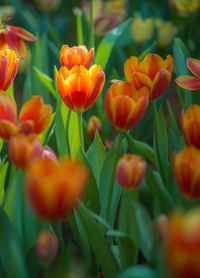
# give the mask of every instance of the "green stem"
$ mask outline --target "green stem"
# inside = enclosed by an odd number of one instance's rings
[[[93,16],[94,0],[90,0],[90,23],[89,38],[89,48],[95,47],[94,46],[94,32],[93,19],[94,21]]]
[[[84,143],[83,130],[82,117],[82,113],[77,113],[78,121],[79,134],[80,138],[80,144],[81,150],[82,148],[84,152]]]
[[[83,39],[83,33],[82,22],[81,18],[82,14],[81,8],[80,10],[77,6],[74,10],[74,14],[76,15],[76,19],[77,35],[77,43],[78,45],[82,45],[84,44]]]
[[[66,123],[66,132],[67,146],[67,152],[70,156],[71,154],[70,148],[69,135],[69,126],[71,114],[71,110],[68,110],[68,113]]]

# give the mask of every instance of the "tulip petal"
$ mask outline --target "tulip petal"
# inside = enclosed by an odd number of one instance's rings
[[[139,65],[140,71],[145,73],[149,76],[151,80],[155,80],[154,79],[158,71],[160,71],[160,69],[165,67],[165,63],[163,59],[158,55],[156,54],[152,54],[150,53],[146,55],[144,59]]]
[[[11,31],[7,31],[5,37],[6,35],[6,41],[10,48],[14,50],[20,58],[22,58],[26,56],[27,49],[25,44],[22,38],[19,37],[14,31],[10,30]]]
[[[2,87],[1,84],[4,80],[6,76],[8,69],[8,60],[6,56],[2,56],[0,52],[1,57],[0,55],[0,88]]]
[[[173,57],[171,55],[167,55],[165,62],[165,69],[169,71],[171,73],[173,68],[174,62]]]
[[[128,59],[127,59],[124,65],[124,73],[126,78],[130,83],[131,81],[130,79],[133,74],[141,70],[139,69],[138,65],[138,61],[137,57],[133,56],[132,56]]]
[[[192,90],[200,90],[200,79],[196,78],[192,76],[182,75],[184,76],[179,76],[175,81],[179,86],[185,89]]]
[[[8,120],[0,120],[0,136],[3,140],[8,141],[15,135],[16,135],[17,131],[16,127],[13,123]]]
[[[153,82],[152,87],[150,94],[150,100],[152,101],[158,98],[163,95],[163,94],[166,90],[169,84],[170,80],[171,74],[168,70],[162,69],[157,73],[157,74]]]
[[[9,95],[2,91],[0,91],[0,120],[7,120],[15,125],[16,125],[17,109],[16,103],[15,102],[13,98]]]
[[[37,41],[37,38],[32,34],[26,30],[22,28],[14,26],[10,26],[9,24],[8,29],[9,30],[11,30],[17,34],[22,39],[29,42],[33,42]]]
[[[191,72],[199,78],[200,78],[200,60],[192,58],[188,58],[187,61],[187,65]]]
[[[87,109],[92,106],[93,103],[95,102],[99,95],[100,94],[105,82],[105,76],[104,72],[98,72],[94,81],[94,85],[92,89],[89,88],[89,90],[87,100],[87,104],[86,102]]]

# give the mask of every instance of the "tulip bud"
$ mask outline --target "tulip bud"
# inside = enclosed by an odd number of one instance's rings
[[[137,188],[142,182],[144,178],[146,170],[146,166],[144,160],[143,162],[140,156],[129,154],[125,154],[119,161],[116,168],[116,175],[118,183],[124,188],[129,190]]]
[[[165,215],[160,215],[156,220],[157,224],[158,232],[159,239],[162,241],[165,237],[169,226],[169,220],[167,216]]]
[[[144,19],[144,20],[140,17],[138,17],[134,19],[131,26],[131,33],[134,41],[138,44],[143,44],[151,38],[153,34],[153,20],[150,18]]]
[[[8,151],[9,157],[11,161],[17,168],[24,169],[35,159],[41,156],[42,154],[42,146],[41,146],[39,138],[34,134],[24,135],[25,134],[20,134],[11,138],[9,142]]]
[[[37,255],[40,261],[45,264],[48,264],[52,262],[56,256],[58,252],[59,247],[59,243],[57,237],[50,232],[51,231],[44,230],[40,232],[37,239],[36,248]]]
[[[196,199],[200,199],[200,150],[199,150],[193,146],[189,146],[184,148],[181,152],[177,154],[173,154],[172,161],[173,166],[173,170],[176,180],[178,186],[180,190],[186,198],[196,200]]]
[[[92,116],[89,121],[88,125],[88,129],[89,135],[92,141],[93,140],[94,140],[95,135],[96,131],[96,129],[101,137],[101,128],[102,130],[101,122],[99,118],[95,116]]]
[[[172,41],[178,30],[172,23],[173,22],[168,21],[164,22],[158,18],[156,18],[155,21],[155,25],[157,29],[158,33],[158,47],[165,47],[169,45]]]
[[[165,238],[164,251],[165,258],[168,268],[172,271],[173,277],[180,278],[199,278],[200,276],[199,257],[200,259],[200,209],[199,207],[186,213],[179,211],[174,213],[170,219],[170,223],[168,231]]]
[[[106,149],[107,150],[109,150],[111,147],[113,142],[110,140],[104,140],[103,142]]]
[[[58,159],[54,151],[49,147],[45,147],[43,150],[42,156],[44,159],[48,159],[52,160],[56,162],[58,161]]]

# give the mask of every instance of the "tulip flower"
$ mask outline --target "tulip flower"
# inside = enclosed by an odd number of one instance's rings
[[[200,259],[200,208],[198,207],[188,212],[177,211],[171,216],[169,228],[165,238],[164,251],[165,259],[167,266],[172,273],[173,277],[180,278],[199,278],[200,276],[199,257]]]
[[[26,134],[32,133],[39,134],[43,132],[48,126],[50,122],[50,118],[52,113],[52,106],[43,104],[42,96],[34,96],[27,102],[22,106],[19,116],[18,125],[17,124],[17,108],[15,100],[9,95],[2,91],[0,91],[0,136],[3,140],[8,141],[12,138],[11,137],[20,133]]]
[[[134,56],[130,57],[125,63],[124,68],[125,75],[128,81],[134,84],[137,89],[139,89],[144,86],[148,87],[150,91],[149,100],[153,101],[162,96],[167,88],[169,84],[173,67],[173,59],[171,55],[168,55],[165,61],[158,55],[150,53],[146,55],[143,61],[138,64],[138,59]]]
[[[26,56],[26,51],[27,51],[25,42],[24,41],[30,42],[34,42],[37,41],[36,37],[34,36],[29,32],[22,28],[15,26],[7,25],[5,26],[0,31],[0,50],[3,49],[9,48],[14,50],[19,58],[22,58]]]
[[[63,45],[60,52],[60,59],[61,65],[67,67],[68,70],[71,70],[74,65],[82,65],[86,68],[88,69],[90,66],[93,60],[94,56],[94,48],[91,48],[89,52],[88,51],[86,47],[87,46],[82,45],[71,47],[71,48],[67,45]]]
[[[182,130],[185,140],[188,145],[193,145],[199,149],[200,149],[200,106],[196,104],[192,105],[191,105],[185,114],[182,114],[181,119],[181,124]]]
[[[57,155],[55,153],[51,148],[46,146],[43,150],[42,155],[42,156],[44,159],[48,159],[52,160],[56,162],[58,161]]]
[[[157,17],[154,21],[154,23],[158,33],[158,37],[157,39],[158,43],[158,47],[163,48],[163,47],[167,47],[172,41],[174,37],[177,33],[178,30],[177,27],[174,26],[172,22],[168,21],[165,22],[158,18]]]
[[[102,0],[95,0],[94,11],[93,9],[94,21],[94,33],[101,36],[104,35],[114,28],[116,26],[122,23],[126,17],[127,15],[126,6],[126,2],[123,0],[109,0],[105,2]],[[89,22],[90,16],[90,4],[88,0],[83,0],[82,3],[83,10],[85,11],[86,17]]]
[[[10,139],[8,147],[8,151],[9,157],[12,163],[18,168],[22,169],[26,169],[31,162],[35,159],[42,156],[42,147],[39,139],[34,133],[28,135],[20,134],[14,136]]]
[[[153,33],[153,20],[150,18],[143,19],[140,17],[136,17],[138,18],[133,19],[131,26],[131,34],[134,41],[135,42],[138,44],[143,44],[148,41],[152,37]]]
[[[160,241],[163,241],[167,233],[169,226],[169,220],[167,216],[163,214],[164,215],[160,215],[156,218],[156,222],[158,231],[158,236]]]
[[[94,103],[98,97],[103,87],[105,80],[105,75],[100,66],[94,64],[88,71],[84,66],[80,66],[76,65],[70,71],[65,67],[61,67],[57,75],[57,84],[58,90],[64,102],[69,109],[74,111],[78,113],[81,113],[90,108]]]
[[[95,135],[96,131],[96,129],[99,134],[100,135],[101,135],[102,125],[101,127],[101,122],[99,118],[95,116],[93,116],[89,119],[88,128],[88,132],[91,139],[92,140],[94,140]]]
[[[186,63],[188,68],[190,69],[190,70],[196,77],[186,75],[180,76],[174,81],[181,87],[185,89],[192,90],[200,90],[200,60],[192,58],[188,58]]]
[[[19,61],[16,55],[15,51],[7,49],[5,50],[0,50],[0,90],[6,91],[9,87],[13,81],[16,75],[18,69]]]
[[[116,169],[116,175],[118,183],[124,188],[128,190],[131,190],[136,188],[140,186],[144,178],[146,171],[146,166],[144,160],[143,162],[140,156],[130,154],[126,154],[118,161]]]
[[[180,190],[186,198],[194,200],[199,199],[200,199],[200,150],[196,148],[193,146],[186,146],[181,152],[177,154],[173,154],[172,162],[173,164],[173,170],[176,180],[178,186]]]
[[[69,158],[66,158],[57,162],[57,163],[49,159],[42,159],[34,160],[30,165],[27,171],[26,184],[27,195],[31,206],[35,213],[41,218],[48,220],[61,220],[66,218],[72,211],[75,207],[78,201],[81,197],[85,188],[87,181],[88,174],[86,168],[80,163]]]
[[[184,17],[187,16],[191,15],[194,12],[199,9],[200,5],[200,4],[199,0],[170,0],[170,3],[172,7],[176,10],[179,15]]]
[[[134,85],[128,82],[117,82],[118,83],[113,84],[108,90],[105,96],[104,105],[105,111],[108,119],[113,126],[118,130],[124,131],[130,129],[136,125],[143,117],[145,113],[148,106],[148,102],[149,92],[148,88],[143,87],[137,90]]]

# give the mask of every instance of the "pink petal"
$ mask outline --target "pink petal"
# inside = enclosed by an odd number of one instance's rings
[[[190,76],[184,75],[183,76],[179,76],[175,81],[179,86],[185,89],[192,90],[200,90],[200,79]]]
[[[188,58],[187,61],[187,65],[191,72],[199,78],[200,78],[200,60],[192,58]]]

